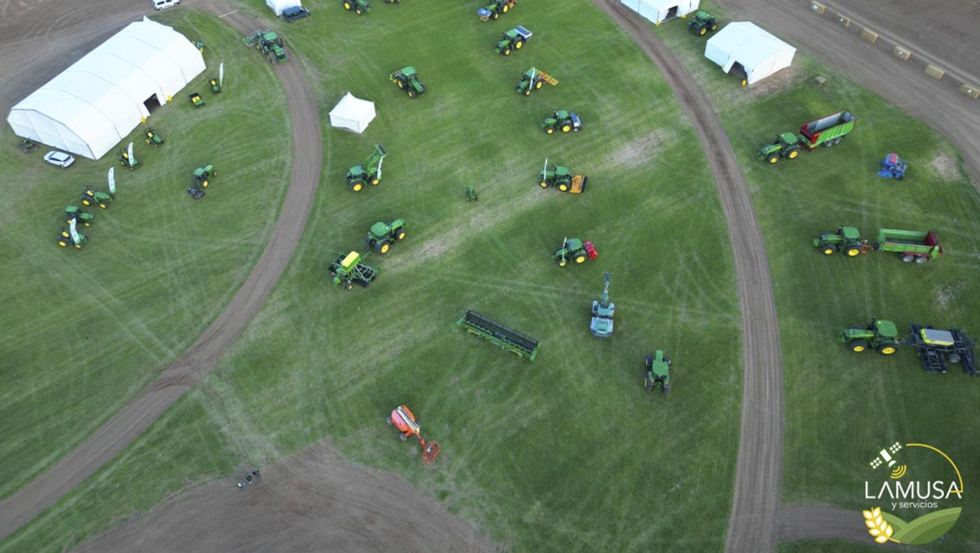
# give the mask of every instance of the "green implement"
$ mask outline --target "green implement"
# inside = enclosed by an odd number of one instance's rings
[[[671,383],[669,371],[672,363],[669,357],[666,356],[662,350],[656,350],[655,354],[647,354],[645,360],[646,373],[644,383],[644,387],[647,392],[651,391],[659,385],[663,394],[669,394],[671,387]]]
[[[938,235],[930,231],[913,231],[890,229],[879,229],[876,242],[872,242],[862,237],[858,228],[841,225],[837,232],[825,232],[813,241],[814,246],[819,248],[824,255],[832,255],[838,252],[845,253],[849,258],[872,251],[897,253],[904,262],[915,262],[921,264],[939,257],[943,251]]]
[[[389,79],[401,89],[405,91],[410,98],[415,98],[425,94],[426,90],[425,86],[419,79],[417,70],[411,65],[400,70],[389,73]]]
[[[892,355],[897,351],[902,342],[898,335],[896,325],[891,321],[873,318],[869,324],[865,326],[856,325],[842,331],[838,338],[840,342],[846,344],[851,351],[860,353],[872,349],[883,355]]]
[[[382,164],[383,158],[387,155],[387,151],[381,144],[376,144],[373,150],[366,159],[363,164],[350,168],[345,177],[346,182],[349,188],[354,192],[359,192],[367,182],[375,186],[380,184],[382,176]]]
[[[339,255],[330,265],[329,270],[333,278],[334,285],[340,285],[349,290],[352,289],[355,283],[365,288],[376,279],[379,271],[363,263],[363,257],[357,251],[350,251]]]
[[[764,145],[760,150],[758,155],[759,159],[774,164],[778,162],[780,158],[789,159],[796,159],[802,149],[812,150],[821,145],[828,148],[840,143],[843,137],[853,130],[857,118],[850,111],[842,111],[823,118],[802,124],[799,134],[785,133],[778,135],[772,143]]]
[[[457,326],[466,329],[469,333],[473,334],[521,357],[533,361],[538,351],[540,343],[535,339],[508,328],[481,315],[469,309],[457,322]]]

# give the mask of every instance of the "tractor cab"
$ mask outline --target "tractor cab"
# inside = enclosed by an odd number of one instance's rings
[[[650,392],[659,384],[664,395],[670,393],[670,378],[669,371],[671,366],[671,362],[670,358],[666,356],[662,350],[657,350],[655,354],[649,354],[646,356],[645,363],[647,369],[645,381],[645,391]]]

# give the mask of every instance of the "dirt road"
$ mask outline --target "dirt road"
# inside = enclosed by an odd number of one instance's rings
[[[769,270],[762,232],[755,215],[750,195],[731,145],[710,103],[680,62],[652,32],[646,22],[616,0],[594,0],[597,5],[621,25],[647,54],[670,85],[699,136],[718,189],[733,251],[741,316],[743,355],[743,392],[739,447],[735,472],[735,486],[725,551],[756,553],[775,550],[776,542],[776,516],[779,505],[782,474],[783,422],[782,364],[777,320]]]

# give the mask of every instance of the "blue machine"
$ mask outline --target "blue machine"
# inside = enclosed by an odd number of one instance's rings
[[[899,180],[903,179],[908,166],[907,162],[899,158],[897,153],[889,153],[884,160],[881,161],[881,170],[876,173],[880,176],[887,178],[893,178]]]

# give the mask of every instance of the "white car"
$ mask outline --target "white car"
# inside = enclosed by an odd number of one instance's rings
[[[179,0],[153,0],[153,6],[155,10],[164,10],[175,6],[179,4]]]
[[[58,151],[52,151],[45,154],[44,159],[46,162],[63,168],[67,168],[73,164],[75,160],[72,156],[66,153]]]

